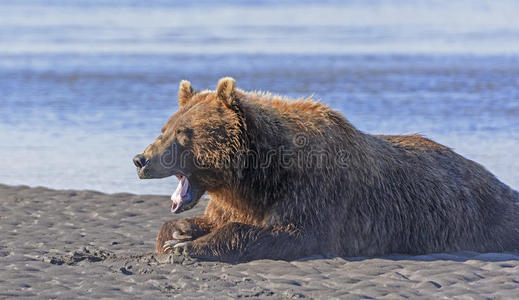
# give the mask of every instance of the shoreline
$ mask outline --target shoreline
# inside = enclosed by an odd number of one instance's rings
[[[89,190],[55,190],[42,187],[12,186],[0,184],[0,228],[3,232],[0,241],[0,297],[69,298],[113,298],[144,297],[163,298],[175,296],[224,298],[255,297],[276,299],[285,298],[340,298],[357,299],[365,297],[420,298],[464,296],[511,299],[519,293],[519,253],[480,253],[469,251],[414,256],[397,254],[383,257],[329,258],[315,256],[295,261],[260,260],[239,264],[200,261],[171,255],[157,255],[153,253],[156,234],[163,222],[176,218],[184,218],[203,213],[206,202],[201,202],[190,211],[177,215],[169,214],[170,196],[136,195],[125,193],[108,194]]]

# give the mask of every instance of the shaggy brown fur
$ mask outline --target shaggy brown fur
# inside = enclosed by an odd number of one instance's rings
[[[191,219],[165,222],[157,237],[156,252],[163,253],[173,250],[208,259],[228,261],[244,261],[263,258],[294,259],[315,254],[354,256],[379,255],[393,253],[419,254],[462,250],[489,251],[515,250],[519,248],[519,193],[502,183],[482,166],[457,154],[450,149],[418,135],[400,136],[374,136],[358,131],[338,112],[310,99],[292,99],[236,89],[233,78],[223,78],[215,91],[194,92],[189,83],[183,80],[179,92],[180,109],[164,126],[162,135],[142,153],[150,161],[173,145],[177,145],[199,164],[186,163],[187,173],[192,174],[189,180],[194,182],[211,196],[204,215]]]

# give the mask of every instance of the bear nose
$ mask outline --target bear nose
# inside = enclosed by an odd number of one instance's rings
[[[140,168],[139,169],[145,166],[147,161],[144,155],[140,154],[137,154],[133,159],[133,161],[136,167]]]

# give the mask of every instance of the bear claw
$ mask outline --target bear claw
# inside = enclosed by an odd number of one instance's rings
[[[163,251],[166,253],[174,249],[175,245],[179,243],[179,241],[177,240],[169,240],[165,242],[163,246]]]
[[[163,251],[166,253],[172,252],[176,254],[181,254],[187,252],[186,249],[191,243],[188,241],[192,239],[192,236],[188,234],[183,234],[178,231],[174,231],[172,235],[172,240],[165,241],[163,247]]]
[[[174,253],[178,255],[187,255],[189,254],[189,250],[192,244],[192,242],[182,242],[180,243],[176,243],[173,247]]]

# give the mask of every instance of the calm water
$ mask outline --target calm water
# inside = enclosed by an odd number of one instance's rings
[[[261,89],[294,96],[312,95],[340,111],[361,130],[374,133],[421,133],[453,148],[462,154],[483,164],[505,182],[519,189],[519,17],[519,3],[502,1],[476,1],[451,3],[439,1],[422,2],[398,1],[399,7],[376,1],[327,2],[319,6],[312,2],[246,2],[235,1],[215,7],[209,2],[188,5],[156,1],[143,6],[138,2],[102,2],[26,1],[0,2],[0,154],[4,163],[0,169],[0,183],[38,185],[60,188],[92,189],[110,192],[170,194],[176,185],[176,179],[138,181],[131,159],[160,133],[160,127],[177,108],[176,97],[178,82],[182,79],[189,79],[196,89],[214,88],[219,77],[230,75],[236,78],[241,89]]]

